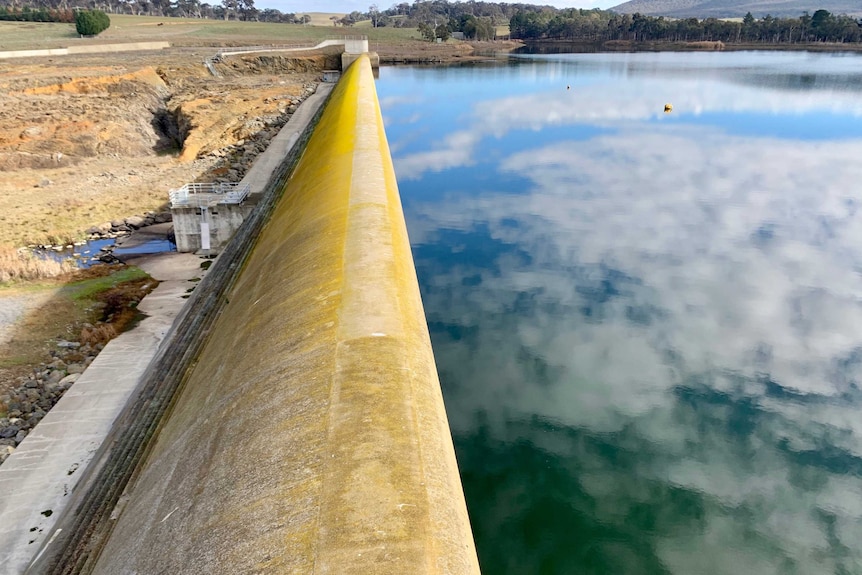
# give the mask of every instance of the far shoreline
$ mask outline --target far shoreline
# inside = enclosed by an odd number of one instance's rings
[[[686,42],[653,41],[637,42],[626,40],[590,41],[543,39],[524,42],[518,53],[548,54],[553,53],[602,53],[625,52],[706,52],[729,51],[794,51],[817,52],[862,52],[862,43],[805,43],[783,44],[745,43],[726,43],[718,41]]]

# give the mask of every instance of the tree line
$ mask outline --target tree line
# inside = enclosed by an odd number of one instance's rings
[[[8,8],[5,6],[0,6],[0,21],[48,22],[72,23],[76,20],[72,10],[49,9],[44,7],[32,9],[28,6],[17,8]]]
[[[300,24],[310,22],[310,17],[283,13],[277,10],[257,10],[254,5],[254,0],[224,0],[219,4],[212,4],[198,0],[26,0],[26,4],[20,0],[0,0],[0,9],[4,9],[8,12],[27,10],[33,12],[44,10],[48,12],[55,11],[70,11],[77,9],[99,10],[109,14],[123,14],[165,17],[179,17],[283,22]]]
[[[706,18],[671,19],[634,14],[619,14],[606,10],[564,9],[532,4],[475,1],[453,2],[446,0],[417,0],[412,3],[400,2],[382,11],[373,3],[366,12],[355,11],[340,18],[333,17],[333,26],[351,26],[357,22],[370,20],[374,27],[418,28],[427,39],[448,37],[452,32],[461,32],[469,39],[485,40],[495,38],[496,26],[510,25],[511,37],[524,40],[555,39],[573,41],[606,41],[610,40],[687,42],[708,41],[767,43],[862,42],[862,20],[821,10],[795,18],[776,18],[768,15],[756,20],[749,12],[741,22]],[[100,10],[109,13],[173,17],[207,18],[306,24],[312,20],[307,14],[283,13],[276,9],[257,9],[253,0],[223,0],[218,5],[196,0],[28,0],[27,18],[43,18],[45,14],[65,14],[75,8]],[[0,10],[6,7],[7,13],[24,14],[24,0],[0,0]]]
[[[110,14],[126,14],[156,16],[246,20],[302,24],[310,22],[310,16],[300,13],[283,13],[276,9],[257,9],[253,0],[223,0],[218,3],[209,3],[198,0],[0,0],[0,6],[10,9],[20,9],[27,4],[31,10],[69,10],[74,8],[97,9]],[[412,3],[402,2],[384,10],[379,10],[376,4],[371,4],[366,12],[354,11],[340,19],[333,21],[334,25],[351,25],[357,22],[371,20],[374,27],[388,26],[416,28],[421,23],[437,25],[444,23],[448,26],[451,18],[459,21],[464,16],[472,16],[477,22],[484,21],[492,25],[505,25],[518,10],[556,10],[549,6],[537,6],[521,3],[512,4],[491,2],[450,2],[446,0],[417,0]]]
[[[77,32],[83,36],[95,36],[110,27],[110,18],[101,10],[66,9],[49,9],[43,7],[32,9],[28,6],[11,8],[0,6],[0,21],[50,22],[61,23],[74,23]]]
[[[786,44],[820,42],[835,42],[842,43],[862,41],[862,21],[848,16],[832,14],[826,10],[817,10],[812,16],[806,12],[797,18],[777,18],[767,15],[757,20],[749,12],[740,22],[706,18],[669,19],[638,14],[618,14],[610,11],[567,9],[553,13],[549,11],[520,11],[511,17],[510,26],[511,37],[526,40],[551,39],[594,42],[611,40],[688,42],[707,41],[719,41],[731,43],[757,43]]]

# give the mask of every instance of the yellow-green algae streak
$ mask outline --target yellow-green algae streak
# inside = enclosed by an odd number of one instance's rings
[[[479,571],[391,160],[369,62],[365,56],[351,66],[335,89],[278,206],[262,233],[177,402],[136,480],[130,487],[128,500],[95,569],[96,574],[155,573],[465,574]]]

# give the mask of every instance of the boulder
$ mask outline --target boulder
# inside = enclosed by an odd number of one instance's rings
[[[68,375],[58,382],[59,386],[67,389],[69,387],[80,377],[81,374],[73,373]]]
[[[82,374],[85,368],[84,365],[77,363],[67,365],[67,372],[71,375]]]
[[[144,226],[146,219],[140,216],[132,216],[125,219],[125,224],[130,227],[134,229],[138,229]]]
[[[102,234],[110,232],[112,227],[112,222],[104,222],[103,223],[90,227],[87,231],[87,233],[94,234]]]

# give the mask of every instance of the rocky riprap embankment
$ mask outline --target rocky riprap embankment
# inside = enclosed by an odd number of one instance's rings
[[[70,388],[104,346],[98,343],[95,347],[75,342],[59,341],[56,350],[52,350],[52,362],[40,364],[30,375],[20,378],[18,387],[8,394],[0,396],[0,405],[7,405],[7,412],[5,417],[0,418],[0,464],[9,456],[33,428],[57,402],[66,390]]]
[[[233,144],[222,147],[204,156],[219,159],[224,162],[224,167],[215,170],[215,176],[212,181],[216,183],[227,182],[239,182],[250,168],[258,155],[266,150],[270,142],[290,119],[304,100],[316,90],[316,83],[303,84],[301,95],[292,97],[280,98],[265,98],[263,103],[268,104],[277,102],[279,114],[266,115],[249,119],[242,126],[240,133],[250,134],[247,138],[239,139]]]
[[[90,227],[87,231],[90,239],[105,239],[122,237],[129,234],[135,230],[155,224],[168,222],[172,221],[172,216],[170,211],[163,212],[146,212],[145,214],[128,217],[122,220],[114,220]]]

